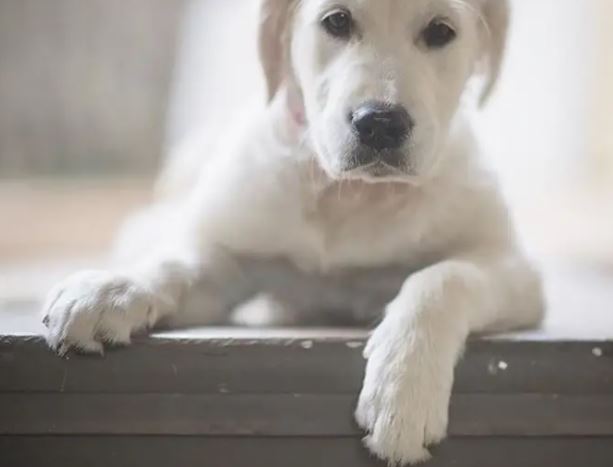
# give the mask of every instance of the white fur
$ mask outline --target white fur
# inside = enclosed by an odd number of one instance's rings
[[[480,167],[478,152],[460,105],[463,90],[483,59],[496,64],[501,44],[488,50],[488,42],[503,23],[487,22],[492,8],[507,8],[497,0],[371,0],[345,0],[361,27],[361,37],[349,45],[326,36],[317,23],[320,15],[337,2],[322,0],[264,0],[262,57],[268,77],[271,102],[231,124],[212,153],[201,152],[199,145],[187,145],[163,183],[165,192],[174,194],[131,223],[120,238],[120,264],[115,271],[78,274],[56,287],[45,308],[49,345],[63,353],[72,347],[100,353],[103,342],[127,343],[132,333],[159,322],[214,324],[225,321],[235,309],[243,322],[255,322],[246,316],[248,309],[272,304],[270,318],[284,324],[309,322],[321,314],[338,319],[339,314],[361,322],[374,322],[386,310],[366,349],[367,370],[355,417],[368,434],[364,442],[375,454],[395,465],[428,459],[427,447],[445,438],[454,367],[469,333],[520,328],[538,323],[542,315],[540,279],[519,253],[507,212],[492,176]],[[356,144],[345,120],[347,109],[374,98],[403,104],[414,118],[417,127],[406,150],[407,172],[376,180],[367,170],[345,173],[341,164]],[[435,16],[443,16],[459,30],[458,40],[444,51],[426,51],[419,43],[419,31]],[[304,112],[308,125],[292,118],[296,112]],[[192,177],[196,166],[202,166],[200,177]]]

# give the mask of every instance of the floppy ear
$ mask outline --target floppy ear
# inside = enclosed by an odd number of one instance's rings
[[[482,106],[487,102],[493,91],[498,80],[501,70],[506,47],[510,18],[510,6],[508,0],[478,0],[481,4],[481,11],[483,32],[484,50],[483,59],[485,67],[486,79],[486,83],[481,96],[480,105]]]
[[[260,14],[259,35],[259,49],[260,59],[265,76],[268,99],[270,101],[274,98],[287,73],[288,59],[287,41],[289,36],[288,25],[290,13],[290,7],[294,0],[261,0]]]

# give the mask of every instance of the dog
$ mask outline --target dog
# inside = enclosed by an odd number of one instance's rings
[[[121,260],[115,269],[77,273],[51,291],[43,310],[48,344],[61,355],[72,349],[101,354],[104,344],[128,344],[132,334],[165,323],[223,324],[235,313],[245,321],[255,320],[253,310],[269,310],[266,319],[273,324],[295,325],[325,319],[377,324],[365,348],[366,374],[354,417],[367,434],[364,440],[371,452],[392,465],[420,463],[430,457],[428,448],[444,440],[455,366],[471,333],[506,331],[535,326],[543,319],[541,276],[521,253],[510,217],[493,176],[484,168],[470,125],[466,90],[476,77],[483,77],[481,101],[487,101],[500,72],[510,14],[507,0],[261,0],[259,50],[266,81],[267,102],[248,113],[241,108],[213,143],[189,145],[162,176],[166,194],[157,206],[131,222],[120,238]]]

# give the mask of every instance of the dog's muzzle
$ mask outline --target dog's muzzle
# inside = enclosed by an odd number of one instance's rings
[[[410,137],[414,124],[406,109],[402,106],[381,102],[369,102],[362,105],[350,114],[350,119],[352,130],[359,142],[358,147],[348,170],[352,170],[361,167],[380,164],[393,168],[400,168],[405,164],[403,151],[401,150]]]

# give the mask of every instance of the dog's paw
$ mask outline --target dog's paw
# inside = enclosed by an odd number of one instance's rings
[[[89,353],[103,354],[104,344],[115,345],[128,345],[133,332],[153,325],[156,317],[155,301],[151,292],[130,278],[102,271],[93,271],[76,274],[58,285],[51,291],[43,308],[43,322],[47,328],[46,340],[52,349],[62,355],[72,349]]]
[[[430,360],[432,356],[419,351],[419,344],[413,346],[408,353],[402,344],[398,349],[383,340],[374,345],[368,345],[368,361],[364,385],[359,400],[355,415],[357,422],[367,433],[364,442],[372,453],[392,466],[423,463],[431,458],[428,447],[439,443],[445,438],[448,422],[448,410],[453,374],[440,367],[439,362]],[[377,336],[373,336],[376,342]]]

